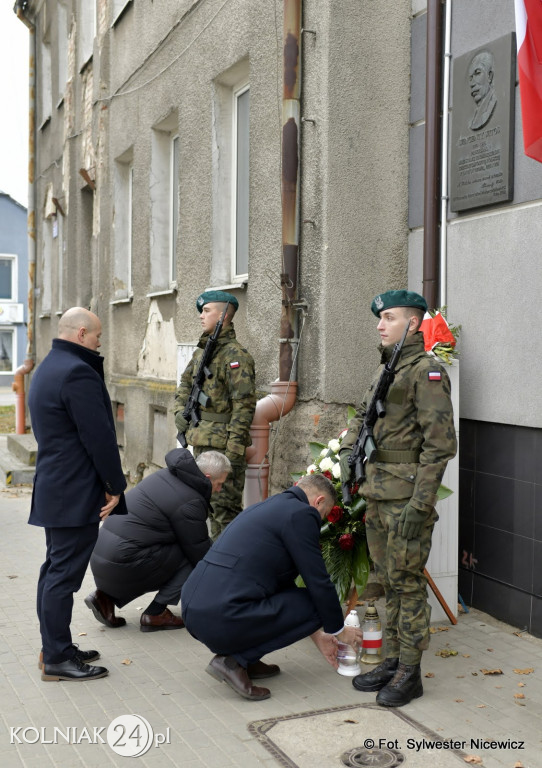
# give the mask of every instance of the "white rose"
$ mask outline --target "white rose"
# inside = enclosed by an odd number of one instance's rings
[[[333,466],[331,471],[334,478],[339,479],[341,475],[341,472],[340,465],[337,461]]]
[[[331,470],[335,463],[332,458],[328,457],[321,460],[320,464],[320,468],[322,472]]]
[[[345,436],[347,434],[348,430],[346,427],[340,434],[339,436],[339,440],[342,440]]]
[[[320,453],[320,457],[325,457],[328,452],[329,449],[326,447],[322,449]]]
[[[337,453],[340,447],[340,441],[337,439],[333,439],[328,442],[328,447],[335,453]]]
[[[317,466],[314,464],[312,464],[308,466],[306,472],[307,475],[313,474],[317,470]]]

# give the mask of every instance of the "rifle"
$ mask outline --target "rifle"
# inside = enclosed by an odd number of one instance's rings
[[[191,422],[192,426],[197,427],[201,420],[200,410],[200,406],[207,407],[211,404],[211,398],[203,392],[202,388],[206,379],[212,378],[212,373],[208,367],[213,357],[218,338],[222,329],[225,316],[230,302],[227,302],[222,314],[215,327],[213,332],[207,341],[196,373],[193,379],[192,387],[182,415],[185,420]],[[187,442],[184,432],[177,432],[177,439],[183,448],[187,448]]]
[[[382,418],[386,415],[385,400],[395,377],[395,368],[399,360],[400,354],[409,329],[410,322],[407,322],[402,338],[395,345],[390,360],[386,363],[376,386],[374,393],[367,410],[357,438],[353,446],[351,454],[348,459],[348,463],[351,469],[351,477],[353,469],[355,483],[361,484],[366,478],[364,466],[365,460],[372,464],[376,459],[376,447],[373,434],[373,428],[378,418]],[[351,479],[342,484],[343,501],[346,506],[350,506],[352,502],[350,487]]]

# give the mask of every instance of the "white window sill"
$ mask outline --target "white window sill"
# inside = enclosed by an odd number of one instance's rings
[[[235,283],[224,285],[207,287],[205,290],[207,291],[212,290],[221,290],[225,291],[233,289],[245,289],[248,282],[248,277],[243,282]]]
[[[163,296],[173,295],[177,292],[177,288],[175,287],[171,287],[173,288],[166,289],[159,291],[150,292],[145,295],[149,298],[151,298]]]
[[[130,296],[111,300],[109,303],[111,305],[117,305],[128,304],[132,303],[133,299],[133,294]]]

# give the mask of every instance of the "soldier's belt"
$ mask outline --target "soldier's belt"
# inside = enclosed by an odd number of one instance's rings
[[[418,463],[420,455],[420,450],[409,451],[405,450],[393,450],[377,449],[375,452],[375,456],[374,461],[388,463]]]
[[[207,411],[201,411],[200,416],[201,420],[210,422],[229,423],[231,419],[231,413],[215,413]]]

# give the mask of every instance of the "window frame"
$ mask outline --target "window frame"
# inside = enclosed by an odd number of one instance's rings
[[[18,303],[18,258],[17,254],[0,253],[0,260],[11,261],[11,298],[4,298],[0,297],[0,302],[9,303]]]
[[[250,198],[248,194],[247,225],[248,232],[247,243],[247,272],[238,272],[238,255],[237,251],[238,241],[237,231],[238,227],[238,190],[239,186],[238,173],[239,144],[238,129],[239,124],[238,115],[239,98],[246,93],[250,93],[250,83],[247,78],[232,88],[232,121],[231,144],[231,226],[230,239],[231,243],[230,266],[231,280],[233,284],[248,282],[249,245],[250,225],[249,219],[250,213]],[[247,149],[248,155],[247,169],[248,175],[247,184],[250,185],[250,96],[249,98],[249,122],[248,145]]]

